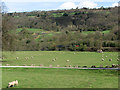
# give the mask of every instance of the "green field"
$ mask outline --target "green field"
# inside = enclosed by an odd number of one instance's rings
[[[97,31],[84,31],[81,33],[87,35],[91,33],[93,34]],[[109,30],[105,30],[107,31],[102,31],[101,33],[107,34],[111,31]]]
[[[71,65],[73,66],[77,65],[81,67],[85,66],[90,67],[92,66],[90,65],[96,65],[98,67],[101,65],[105,66],[107,65],[118,64],[117,57],[118,59],[118,52],[106,52],[102,53],[92,52],[78,52],[62,51],[17,51],[15,52],[3,52],[3,56],[4,58],[2,64],[4,65],[8,64],[17,66],[16,65],[24,66],[23,65],[25,64],[29,66],[32,64],[36,64],[34,65],[39,66],[41,64],[48,67],[50,65],[54,66],[55,68],[58,65],[60,65],[60,67],[63,67],[67,65]],[[56,57],[56,61],[53,61],[53,59],[55,59]],[[102,61],[102,58],[104,58],[104,61]],[[112,61],[109,61],[109,59],[112,59]],[[16,57],[19,57],[17,60]],[[66,61],[69,60],[69,62]],[[27,57],[28,59],[25,58]]]
[[[10,82],[16,80],[20,81],[19,82],[19,85],[14,88],[118,88],[118,71],[114,70],[84,70],[66,69],[31,69],[23,68],[25,69],[19,68],[3,68],[2,71],[3,71],[2,76],[2,87],[5,88],[7,87],[9,81]]]
[[[50,31],[46,31],[42,29],[29,28],[26,28],[26,30],[36,33],[42,33],[43,32],[49,35],[50,34],[55,35],[53,34],[60,33],[62,32],[56,32]],[[82,34],[89,35],[87,34],[93,33],[93,34],[97,31],[83,31]],[[107,34],[111,31],[109,30],[105,30],[107,31],[102,31],[102,33]],[[19,32],[24,29],[20,28],[17,28],[17,30],[16,28],[17,32]],[[74,33],[74,32],[73,31],[73,33]]]
[[[39,29],[31,28],[26,28],[26,30],[28,30],[32,32],[36,32],[34,33],[39,32],[43,32],[43,29]],[[19,32],[24,29],[20,28],[17,28],[17,30],[16,28],[17,32]]]

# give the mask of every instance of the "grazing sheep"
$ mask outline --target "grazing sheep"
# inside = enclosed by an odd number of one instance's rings
[[[10,66],[10,64],[6,64],[6,66]]]
[[[18,80],[13,81],[8,83],[8,88],[13,87],[16,85],[17,87],[18,85]]]
[[[57,67],[60,67],[60,65],[57,65]]]
[[[94,65],[92,65],[91,68],[96,68],[96,66]]]
[[[56,59],[51,60],[54,61],[56,61]]]
[[[69,62],[69,60],[65,60],[68,62]]]
[[[16,57],[16,59],[19,59],[19,57]]]
[[[104,58],[102,58],[102,61],[104,61]]]
[[[112,61],[112,59],[109,59],[109,61]]]
[[[107,56],[106,57],[107,59]]]
[[[119,58],[117,58],[117,61],[119,61]]]
[[[103,53],[103,51],[101,50],[97,50],[98,53]]]
[[[115,64],[112,64],[112,68],[116,66]]]

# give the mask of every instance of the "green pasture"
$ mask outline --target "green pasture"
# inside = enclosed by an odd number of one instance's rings
[[[91,33],[95,33],[97,31],[84,31],[81,33],[87,35]],[[107,31],[102,31],[101,33],[107,34],[111,31],[109,30],[105,30]]]
[[[85,66],[90,67],[92,66],[90,65],[96,65],[98,67],[101,65],[105,66],[107,65],[118,64],[117,57],[118,59],[118,52],[106,52],[102,53],[92,52],[78,52],[62,51],[17,51],[15,52],[3,52],[3,56],[4,58],[2,62],[2,65],[10,64],[11,65],[16,65],[14,66],[18,65],[23,66],[25,64],[29,66],[32,64],[35,64],[37,66],[41,65],[41,64],[48,67],[49,66],[51,65],[55,67],[58,65],[61,67],[63,67],[67,65],[69,65],[73,66],[77,65],[81,67]],[[53,61],[53,59],[55,59],[56,57],[56,61]],[[104,61],[102,61],[102,58],[104,58]],[[112,61],[109,61],[109,59],[112,59]],[[18,57],[18,59],[15,58]],[[66,61],[69,60],[69,62]],[[27,57],[28,59],[25,58]]]
[[[39,29],[31,28],[27,28],[25,29],[32,32],[36,32],[34,33],[39,32],[43,32],[43,29]],[[17,30],[16,28],[17,32],[19,32],[24,29],[20,28],[17,28]]]
[[[84,70],[66,69],[39,69],[17,68],[3,68],[2,71],[2,87],[5,88],[7,87],[9,81],[10,82],[18,79],[19,85],[15,87],[13,88],[117,88],[118,86],[118,71],[116,70]]]

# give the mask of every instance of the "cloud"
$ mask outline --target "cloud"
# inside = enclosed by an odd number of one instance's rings
[[[74,9],[78,6],[74,4],[76,3],[70,2],[66,2],[64,3],[60,6],[57,8],[62,9],[69,9],[74,8]]]
[[[85,7],[89,8],[93,8],[97,7],[97,4],[91,1],[82,1],[84,2],[79,2],[81,3],[77,6],[80,8]]]
[[[81,8],[85,7],[89,8],[93,8],[97,7],[97,4],[91,1],[81,1],[78,5],[73,2],[66,2],[59,6],[58,9],[69,9],[74,8],[75,9],[77,7]]]
[[[112,7],[118,6],[118,3],[114,3],[113,2]]]
[[[1,1],[8,2],[66,2],[66,0],[3,0]],[[119,0],[92,0],[90,1],[97,2],[119,2]],[[70,1],[75,2],[81,2],[85,0],[67,0],[67,2],[72,2]]]

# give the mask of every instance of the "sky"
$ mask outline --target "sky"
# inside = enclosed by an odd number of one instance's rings
[[[5,3],[8,8],[8,12],[23,12],[27,11],[42,10],[40,11],[46,10],[50,10],[65,9],[69,9],[73,8],[75,9],[76,7],[83,8],[81,7],[94,8],[98,8],[102,6],[105,7],[111,7],[118,6],[118,4],[119,0],[2,0],[4,3],[5,1]]]

